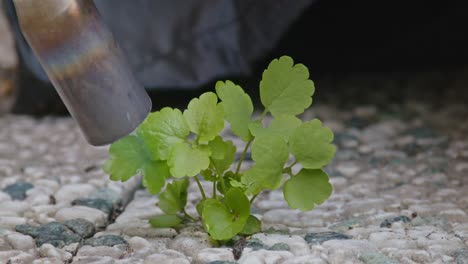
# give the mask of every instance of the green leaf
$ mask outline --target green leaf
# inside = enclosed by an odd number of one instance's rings
[[[266,135],[257,138],[253,141],[252,148],[252,158],[257,164],[261,163],[262,164],[280,167],[282,168],[287,160],[289,155],[289,152],[285,141],[281,137],[274,135]]]
[[[248,126],[252,121],[253,106],[252,101],[249,95],[245,93],[243,89],[239,86],[230,81],[223,82],[219,80],[216,84],[216,91],[219,97],[222,101],[221,105],[223,105],[225,113],[226,120],[231,124],[231,128],[234,134],[240,137],[245,142],[249,141],[252,137],[249,132]]]
[[[252,158],[256,163],[242,175],[241,181],[246,187],[246,193],[251,194],[257,194],[263,189],[275,189],[279,187],[283,178],[282,174],[284,165],[288,159],[289,153],[286,143],[280,136],[269,134],[267,134],[255,139],[252,145]]]
[[[314,83],[309,78],[309,70],[302,64],[298,64],[294,65],[293,58],[286,56],[281,57],[281,58],[273,60],[263,74],[262,80],[260,83],[260,93],[261,101],[264,106],[273,116],[288,115],[298,115],[311,105],[312,101],[311,97],[315,90]]]
[[[141,171],[144,176],[144,179],[151,193],[157,193],[164,185],[165,179],[168,175],[163,166],[159,161],[152,160],[150,153],[141,139],[132,135],[133,136],[128,136],[112,144],[109,151],[111,157],[104,163],[104,171],[110,175],[111,180],[118,181],[126,181]]]
[[[192,132],[198,135],[198,141],[203,144],[207,143],[220,133],[224,127],[224,111],[223,106],[217,103],[218,99],[215,93],[207,92],[196,98],[192,99],[183,114]]]
[[[173,177],[179,178],[187,176],[191,177],[195,176],[201,172],[209,167],[210,161],[210,153],[209,149],[205,148],[193,148],[185,143],[179,143],[174,146],[167,162],[170,168],[170,172]]]
[[[204,202],[202,215],[203,219],[203,225],[205,229],[214,239],[221,240],[226,240],[231,238],[243,230],[250,213],[250,204],[248,199],[240,189],[235,188],[231,188],[224,197],[224,203],[215,199],[208,199]]]
[[[252,167],[245,171],[241,179],[241,183],[245,186],[246,190],[245,189],[246,194],[254,195],[260,193],[264,189],[268,189],[273,190],[279,187],[283,179],[282,168],[278,166],[271,166],[259,164],[252,165]]]
[[[337,148],[332,144],[333,138],[333,133],[328,127],[322,127],[321,120],[315,119],[304,123],[295,130],[290,139],[290,146],[291,152],[295,157],[298,162],[300,162],[303,167],[309,169],[317,169],[323,167],[331,161]]]
[[[183,116],[181,110],[169,108],[165,107],[158,112],[151,113],[140,126],[137,130],[137,135],[143,139],[146,145],[151,151],[153,159],[160,160],[167,160],[173,146],[178,143],[184,142],[190,131],[188,125]]]
[[[212,170],[211,169],[207,169],[200,172],[200,173],[204,180],[212,182],[216,181],[216,177]]]
[[[329,177],[323,170],[317,169],[313,170],[303,169],[295,176],[294,176],[285,183],[283,191],[284,196],[290,208],[299,209],[303,211],[312,210],[315,206],[323,203],[332,193],[332,187],[329,181]]]
[[[264,135],[271,134],[279,136],[283,138],[287,143],[290,137],[297,127],[299,127],[302,123],[300,119],[294,116],[283,115],[273,119],[271,123],[269,124],[268,128],[264,128],[261,122],[257,121],[250,124],[249,128],[252,134],[256,137],[260,137]]]
[[[167,228],[174,227],[178,225],[182,222],[182,219],[176,215],[159,215],[154,217],[150,220],[150,222],[151,226],[155,228]]]
[[[170,178],[170,174],[168,164],[164,161],[154,161],[143,167],[142,171],[143,177],[143,184],[151,194],[155,194],[159,193],[164,186],[166,179]]]
[[[247,235],[252,235],[261,231],[261,221],[254,216],[252,215],[250,215],[243,229],[240,233],[240,234]]]
[[[111,180],[117,181],[119,180],[126,181],[139,172],[144,165],[148,158],[145,150],[145,146],[141,142],[136,136],[128,136],[112,144],[109,151],[110,155],[110,159],[107,160],[104,165],[104,171],[110,175]]]
[[[211,151],[211,155],[210,158],[213,165],[218,175],[220,175],[230,167],[235,160],[236,148],[232,141],[225,141],[219,136],[218,136],[208,144]]]
[[[164,213],[168,214],[175,214],[183,210],[187,202],[187,191],[189,184],[188,178],[181,180],[175,180],[167,185],[166,189],[160,194],[159,199],[159,206]]]

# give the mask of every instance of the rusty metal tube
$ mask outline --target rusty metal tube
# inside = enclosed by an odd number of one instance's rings
[[[75,119],[89,143],[96,146],[108,144],[132,132],[144,119],[151,109],[151,101],[144,89],[135,79],[125,60],[121,51],[111,33],[104,24],[92,0],[14,0],[15,5],[21,29],[24,35],[73,118]]]

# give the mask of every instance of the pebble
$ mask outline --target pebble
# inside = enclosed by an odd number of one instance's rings
[[[84,206],[97,209],[102,211],[107,215],[111,214],[113,210],[113,203],[103,199],[86,199],[80,198],[82,199],[76,199],[71,202],[71,206],[72,205]]]
[[[18,225],[26,224],[26,218],[9,216],[0,216],[0,227],[2,228],[6,228],[13,229]]]
[[[77,253],[77,256],[108,256],[113,258],[114,259],[119,259],[123,257],[126,253],[126,252],[121,249],[117,247],[101,246],[94,246],[96,247],[85,245],[80,248]]]
[[[34,187],[31,183],[21,182],[17,183],[16,183],[9,185],[3,189],[3,193],[4,192],[10,195],[10,197],[14,200],[24,200],[26,197],[26,191]]]
[[[75,207],[63,208],[59,209],[55,215],[55,219],[58,221],[63,222],[74,219],[81,218],[93,223],[97,227],[102,227],[106,226],[108,217],[105,213],[99,210],[93,208],[82,206],[73,206]]]
[[[84,219],[78,218],[80,219],[74,219],[65,221],[63,224],[69,228],[75,233],[79,235],[79,236],[83,238],[87,238],[92,237],[95,233],[96,232],[95,227],[93,223]]]
[[[411,222],[411,219],[409,217],[405,216],[400,216],[392,218],[388,219],[385,219],[380,225],[380,227],[385,227],[389,228],[391,227],[393,223],[398,222],[407,223]]]
[[[63,185],[60,189],[55,195],[56,198],[58,202],[67,204],[76,199],[86,197],[92,192],[95,190],[94,186],[93,186],[89,184],[81,183],[77,183],[75,184],[71,184]]]
[[[16,255],[11,257],[5,262],[3,263],[14,264],[31,263],[36,257],[36,255],[34,254],[24,252],[20,252],[20,253]],[[1,261],[1,256],[0,259]]]
[[[72,254],[62,249],[57,248],[49,244],[43,244],[39,249],[40,256],[42,257],[46,257],[58,259],[63,262],[67,262],[71,260],[74,256]]]
[[[306,240],[300,236],[296,235],[267,234],[256,234],[251,237],[259,240],[266,246],[268,250],[272,250],[279,251],[277,250],[291,251],[295,256],[308,255],[310,252],[310,246],[306,243],[312,240],[310,239],[306,242]]]
[[[65,263],[61,260],[57,258],[46,257],[42,257],[42,258],[37,259],[32,262],[32,264],[62,264]]]
[[[12,248],[16,250],[27,251],[36,247],[33,239],[31,236],[25,235],[18,233],[12,233],[5,236],[6,240],[12,247]]]
[[[189,260],[188,260],[184,257],[176,257],[174,258],[170,256],[163,254],[154,254],[145,258],[144,263],[145,264],[163,263],[168,264],[190,264]]]
[[[296,256],[283,262],[283,264],[327,264],[328,262],[314,255],[307,255],[305,256]]]
[[[105,235],[103,236],[90,238],[86,240],[85,240],[84,244],[96,247],[99,246],[106,246],[110,247],[118,245],[127,245],[128,243],[125,239],[120,236],[114,235]]]
[[[310,244],[320,244],[326,241],[331,240],[340,240],[351,239],[351,237],[345,234],[334,232],[321,232],[319,233],[309,233],[304,237],[305,241]]]
[[[186,256],[195,257],[201,250],[212,247],[211,239],[207,233],[201,232],[194,232],[192,233],[182,233],[174,238],[168,245],[168,248],[184,253]]]
[[[37,230],[36,245],[41,246],[44,244],[50,244],[56,247],[60,248],[66,245],[73,243],[79,242],[81,239],[81,237],[73,232],[64,225],[60,223],[56,222],[51,222],[41,226]]]
[[[386,256],[380,253],[374,252],[370,253],[364,253],[359,257],[359,261],[360,260],[366,264],[399,264],[398,262],[393,259]]]
[[[416,242],[411,240],[407,240],[404,235],[396,232],[390,232],[382,231],[384,232],[379,232],[373,233],[369,235],[369,241],[375,245],[380,248],[390,248],[411,249],[417,249],[418,247]]]
[[[257,264],[270,263],[282,263],[289,259],[293,258],[294,256],[291,252],[287,251],[270,251],[263,249],[255,251],[250,250],[246,249],[239,260],[239,263]]]
[[[193,263],[205,264],[206,263],[217,261],[234,261],[234,257],[231,249],[225,248],[206,248],[197,253],[193,260]]]
[[[73,258],[73,264],[115,264],[115,260],[113,258],[105,256],[104,257],[88,256],[78,256]]]

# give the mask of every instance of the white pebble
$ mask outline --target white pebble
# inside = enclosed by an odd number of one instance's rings
[[[42,257],[44,257],[55,258],[65,262],[71,260],[73,256],[72,255],[72,254],[62,249],[56,248],[53,246],[49,244],[44,244],[39,248],[39,252]]]
[[[107,256],[111,257],[115,259],[118,259],[124,256],[125,252],[119,248],[115,247],[100,246],[94,247],[85,245],[78,250],[77,255],[78,256],[103,256],[101,257]]]
[[[262,249],[260,250],[254,251],[246,249],[245,248],[241,258],[239,259],[239,263],[251,264],[276,263],[282,263],[287,260],[293,258],[294,256],[291,252],[287,251],[270,251]]]
[[[59,191],[55,194],[55,197],[58,203],[65,203],[67,204],[74,200],[78,198],[87,198],[91,192],[95,191],[95,187],[89,184],[69,184],[61,187]]]
[[[201,250],[195,257],[193,261],[195,263],[203,264],[208,263],[214,261],[234,261],[234,257],[231,249],[225,248],[208,248]]]
[[[23,251],[27,251],[36,247],[33,239],[31,236],[25,235],[18,233],[12,233],[7,235],[6,234],[6,239],[8,242],[13,248],[14,249]]]
[[[98,227],[102,227],[106,226],[107,220],[107,215],[103,212],[97,209],[83,206],[73,206],[75,207],[64,208],[60,208],[55,215],[56,221],[62,222],[73,219],[80,218],[87,220],[93,223]]]

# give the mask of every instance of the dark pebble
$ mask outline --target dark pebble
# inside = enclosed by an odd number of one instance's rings
[[[87,238],[92,237],[95,233],[96,232],[94,224],[84,219],[72,219],[74,220],[69,220],[64,222],[65,227],[66,226],[81,237],[83,238]]]
[[[304,239],[310,244],[320,244],[326,241],[331,240],[338,240],[351,239],[352,237],[345,234],[334,232],[320,232],[318,233],[308,233],[305,237]]]
[[[248,247],[253,249],[254,250],[267,249],[268,247],[260,240],[256,238],[251,238],[253,239],[248,240],[245,247]]]
[[[273,245],[267,250],[276,251],[290,251],[290,248],[288,244],[284,243],[277,243]]]
[[[121,244],[126,245],[128,244],[126,240],[124,240],[121,236],[113,235],[106,235],[95,238],[90,238],[86,240],[85,240],[84,244],[96,247],[97,246],[106,246],[110,247]]]
[[[3,189],[4,192],[9,194],[12,199],[15,200],[24,200],[26,197],[26,191],[34,187],[32,184],[28,183],[17,183],[9,185]]]
[[[398,222],[408,223],[412,221],[411,220],[409,217],[405,216],[399,216],[397,217],[392,218],[388,219],[385,219],[380,225],[381,228],[385,227],[390,228],[393,223]]]
[[[34,238],[36,238],[39,234],[39,228],[38,226],[34,226],[25,224],[21,225],[17,225],[15,228],[16,231],[25,235],[28,235]]]
[[[67,245],[81,241],[81,237],[77,234],[76,234],[71,230],[64,225],[58,222],[50,222],[38,228],[38,233],[36,239],[36,245],[39,247],[44,244],[51,244],[57,247],[62,247],[65,245]]]
[[[72,205],[76,205],[85,206],[97,209],[102,211],[109,215],[112,212],[113,208],[113,204],[110,202],[106,200],[102,199],[77,199],[71,202]]]
[[[468,264],[468,249],[459,249],[452,253],[452,256],[455,258],[456,264]]]

